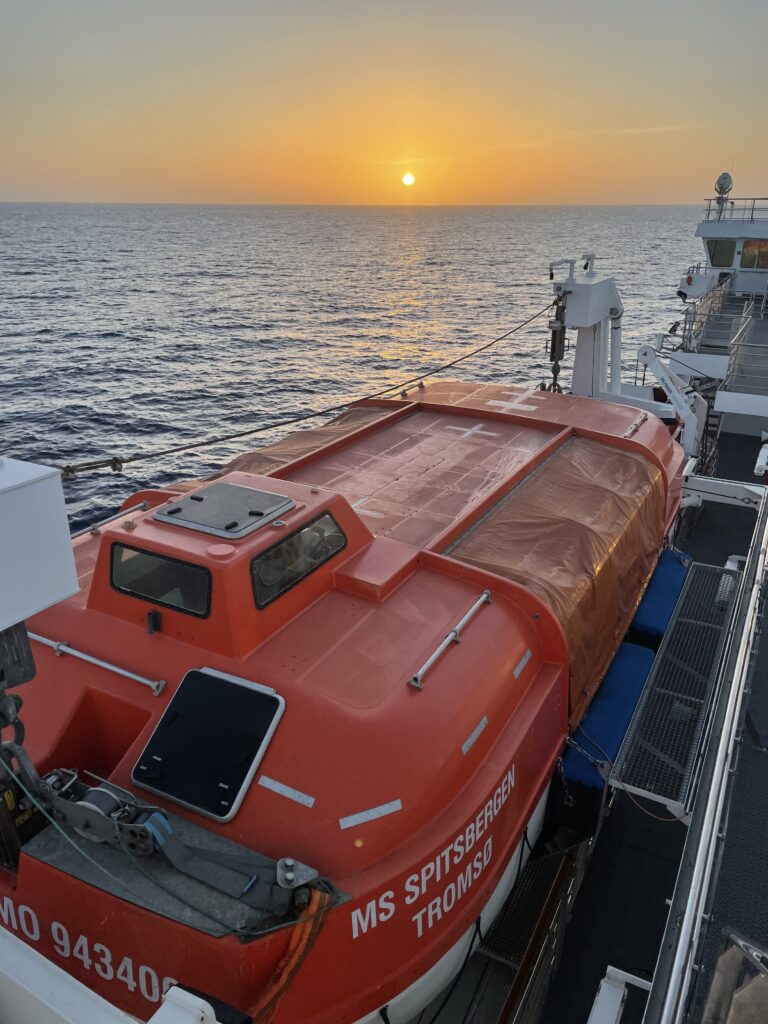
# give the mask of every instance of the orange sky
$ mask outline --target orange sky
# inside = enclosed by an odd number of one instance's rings
[[[0,0],[0,200],[429,204],[695,202],[709,193],[716,174],[734,164],[736,193],[766,194],[765,148],[768,15],[766,0],[675,0],[411,0],[113,0]],[[409,190],[400,181],[407,169],[417,180]]]

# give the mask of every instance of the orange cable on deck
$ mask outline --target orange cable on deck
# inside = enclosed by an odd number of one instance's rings
[[[326,914],[332,902],[329,894],[314,890],[307,908],[301,914],[292,932],[288,947],[285,954],[279,963],[267,987],[258,1000],[248,1011],[253,1024],[268,1024],[273,1018],[279,1003],[319,936]]]

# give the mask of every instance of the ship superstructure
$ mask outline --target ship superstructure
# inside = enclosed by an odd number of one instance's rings
[[[726,173],[718,178],[716,199],[708,200],[696,233],[705,246],[705,259],[688,270],[681,280],[678,295],[688,304],[680,322],[658,339],[657,346],[668,358],[670,367],[687,380],[709,379],[713,413],[722,420],[722,430],[729,433],[758,434],[764,429],[768,410],[768,198],[731,198],[732,179]]]

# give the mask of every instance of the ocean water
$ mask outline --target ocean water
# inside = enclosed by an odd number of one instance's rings
[[[599,269],[615,273],[624,299],[625,377],[634,375],[634,348],[680,315],[675,293],[681,272],[702,255],[694,234],[697,207],[571,207],[405,208],[0,204],[0,454],[59,465],[112,455],[123,457],[235,432],[350,400],[419,374],[501,334],[545,305],[552,298],[547,269],[551,259],[596,251]],[[253,439],[219,444],[160,459],[133,463],[120,475],[103,470],[64,484],[73,527],[84,526],[111,512],[134,490],[212,471],[239,452],[282,436],[279,430]],[[515,336],[450,372],[451,376],[487,381],[523,382],[548,378],[546,315]],[[567,386],[571,362],[568,356],[560,381]]]

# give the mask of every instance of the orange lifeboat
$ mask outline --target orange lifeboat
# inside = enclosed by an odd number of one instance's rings
[[[240,459],[212,480],[131,496],[119,516],[74,541],[81,592],[28,622],[39,674],[24,696],[25,748],[50,802],[29,821],[0,873],[0,922],[115,1004],[146,1020],[173,982],[203,994],[237,1021],[280,1024],[409,1021],[448,983],[500,908],[541,830],[550,780],[568,733],[584,715],[637,606],[678,506],[682,453],[660,421],[630,408],[569,396],[443,383],[419,392],[417,401],[364,402],[327,427],[305,431]],[[20,767],[10,798],[23,801],[26,776]]]

